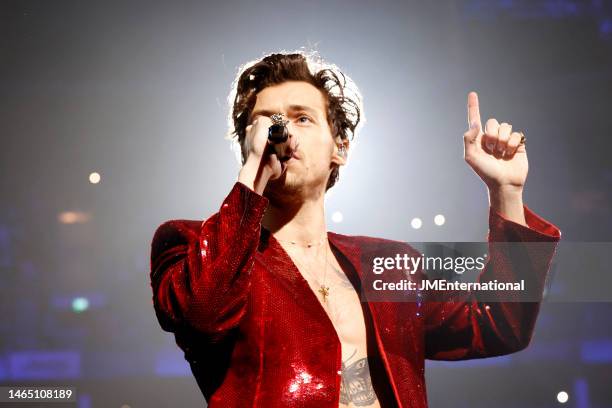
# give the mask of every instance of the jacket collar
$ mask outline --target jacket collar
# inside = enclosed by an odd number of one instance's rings
[[[330,244],[349,260],[361,280],[362,276],[361,259],[361,249],[354,237],[350,237],[345,235],[339,234],[332,232],[328,232],[328,237]]]

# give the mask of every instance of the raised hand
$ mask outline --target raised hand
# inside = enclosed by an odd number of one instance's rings
[[[469,128],[464,134],[464,159],[480,177],[490,189],[514,190],[521,191],[526,181],[528,170],[528,163],[525,145],[521,143],[522,133],[512,130],[512,125],[504,122],[500,124],[495,118],[488,119],[483,132],[480,116],[478,96],[476,92],[469,92],[467,101],[468,121]]]

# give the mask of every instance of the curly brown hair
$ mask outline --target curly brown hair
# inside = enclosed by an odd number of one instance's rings
[[[231,108],[228,118],[229,132],[227,136],[237,142],[240,147],[240,153],[242,164],[246,161],[244,143],[249,117],[255,105],[257,93],[267,87],[289,81],[304,81],[314,86],[322,92],[326,99],[327,105],[327,120],[334,138],[338,136],[343,140],[353,139],[359,124],[364,122],[361,94],[354,82],[335,65],[323,61],[316,51],[295,51],[291,53],[273,53],[243,65],[235,79],[228,100]],[[326,190],[332,187],[339,178],[339,167],[334,166],[327,183]]]

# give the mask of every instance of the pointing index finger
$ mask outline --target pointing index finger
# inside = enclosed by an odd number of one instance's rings
[[[471,127],[473,123],[477,124],[480,129],[482,129],[480,116],[478,95],[476,92],[472,91],[468,93],[467,103],[468,117],[468,126]]]

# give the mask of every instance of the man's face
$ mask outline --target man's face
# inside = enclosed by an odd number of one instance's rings
[[[334,154],[337,150],[327,121],[326,106],[324,94],[311,84],[301,81],[289,81],[277,85],[266,87],[257,94],[256,103],[251,115],[250,122],[262,115],[269,116],[275,113],[284,113],[290,135],[295,138],[298,144],[295,156],[288,161],[286,170],[282,176],[275,180],[271,180],[266,188],[267,192],[282,199],[281,195],[300,192],[308,194],[313,192],[324,191],[334,158]]]

